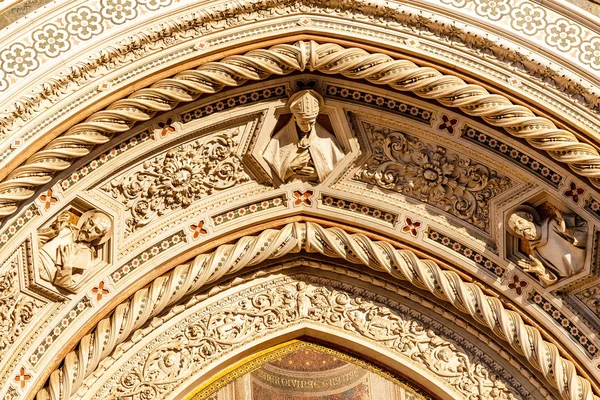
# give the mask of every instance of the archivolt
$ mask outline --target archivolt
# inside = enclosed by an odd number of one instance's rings
[[[94,146],[109,141],[113,134],[126,131],[137,122],[151,119],[157,112],[172,110],[179,102],[191,102],[204,93],[215,93],[228,86],[239,86],[250,80],[263,80],[272,75],[285,75],[294,71],[307,69],[330,74],[338,74],[355,79],[365,79],[375,84],[388,85],[399,91],[410,91],[421,97],[435,99],[445,106],[459,108],[467,114],[480,117],[493,126],[502,127],[513,136],[524,139],[534,147],[545,151],[556,160],[568,164],[575,173],[588,178],[595,186],[600,188],[600,155],[593,146],[578,141],[574,134],[556,127],[550,120],[537,116],[527,107],[514,105],[504,96],[491,94],[481,86],[467,83],[457,77],[444,75],[432,68],[418,66],[408,60],[395,60],[384,54],[371,54],[359,48],[346,49],[336,44],[318,44],[314,42],[298,42],[291,45],[277,45],[267,49],[254,50],[242,55],[230,56],[219,62],[210,62],[194,70],[183,71],[171,78],[158,81],[150,87],[136,91],[127,98],[116,101],[106,109],[92,114],[85,122],[77,124],[55,139],[17,168],[0,184],[0,216],[6,216],[15,212],[20,202],[31,197],[38,187],[51,181],[54,174],[69,167],[74,160],[88,154]]]
[[[353,263],[365,265],[378,271],[383,271],[428,291],[471,316],[505,340],[533,366],[544,374],[545,379],[557,389],[564,400],[596,400],[600,398],[594,395],[589,381],[578,375],[574,363],[560,356],[557,346],[542,339],[539,329],[526,324],[516,312],[505,309],[498,299],[485,295],[476,284],[464,282],[459,275],[451,271],[443,271],[434,261],[418,259],[411,251],[395,249],[390,243],[380,241],[376,242],[361,234],[350,234],[339,228],[324,228],[312,222],[289,224],[279,230],[265,230],[260,235],[243,237],[234,244],[221,245],[211,253],[197,256],[192,263],[181,265],[139,290],[128,300],[120,304],[110,316],[100,321],[90,334],[84,336],[75,350],[67,354],[62,366],[51,374],[48,386],[38,392],[37,399],[67,399],[81,386],[85,378],[92,374],[102,360],[107,357],[136,330],[167,307],[176,303],[185,295],[195,292],[208,283],[214,282],[227,274],[232,274],[247,266],[257,265],[263,261],[302,251],[318,253],[335,258],[341,258]]]

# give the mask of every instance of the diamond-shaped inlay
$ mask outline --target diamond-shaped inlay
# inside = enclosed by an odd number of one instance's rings
[[[527,282],[520,280],[519,276],[515,274],[512,278],[512,282],[509,283],[508,286],[509,289],[515,290],[518,295],[521,295],[524,288],[528,285]]]
[[[20,369],[19,375],[15,376],[15,381],[20,384],[21,389],[24,389],[28,381],[31,380],[32,376],[26,373],[24,368],[22,366]]]
[[[406,217],[405,221],[406,223],[404,227],[402,228],[402,232],[406,233],[410,233],[413,237],[417,237],[419,227],[420,228],[422,224],[422,223],[418,221],[413,221],[410,217]]]
[[[450,135],[454,134],[455,130],[455,126],[456,126],[458,122],[458,118],[452,118],[446,115],[442,115],[442,120],[438,127],[439,130],[446,130]]]
[[[297,23],[302,26],[307,26],[312,24],[312,21],[308,18],[303,18]]]
[[[51,207],[51,205],[59,201],[58,200],[54,195],[53,197],[53,193],[52,189],[49,189],[46,193],[41,195],[40,198],[41,201],[44,202],[44,209],[47,210]]]
[[[408,39],[404,42],[409,46],[414,47],[418,47],[420,46],[420,42],[418,40],[411,38],[412,39]]]
[[[165,137],[168,133],[171,133],[176,131],[176,129],[172,122],[174,122],[172,118],[169,118],[165,121],[158,122],[158,125],[161,130],[160,135],[161,137]]]
[[[96,299],[97,301],[101,301],[103,297],[109,294],[109,290],[106,289],[104,281],[99,281],[101,282],[97,286],[92,289],[92,293],[96,295]]]
[[[105,91],[110,89],[112,85],[112,83],[108,82],[104,82],[100,84],[99,83],[98,90],[101,91]]]
[[[517,87],[521,86],[521,82],[518,78],[514,77],[512,77],[508,79],[509,84],[513,86]]]
[[[312,200],[313,192],[312,190],[308,190],[303,192],[301,191],[295,191],[294,190],[293,195],[295,199],[294,204],[293,202],[294,207],[303,206],[301,205],[310,206],[312,205]]]
[[[206,50],[209,46],[209,44],[205,42],[199,42],[201,43],[197,43],[194,47],[194,49],[198,51],[202,51]]]
[[[565,197],[570,197],[573,201],[574,203],[578,203],[579,199],[580,196],[584,194],[584,189],[577,186],[575,182],[571,182],[570,185],[569,189],[564,192]]]

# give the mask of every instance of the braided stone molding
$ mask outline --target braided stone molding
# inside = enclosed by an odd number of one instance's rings
[[[331,258],[340,258],[356,264],[365,265],[375,270],[386,272],[399,279],[407,281],[419,288],[429,291],[437,297],[452,304],[461,311],[467,313],[511,345],[513,349],[526,358],[531,365],[543,373],[545,379],[557,389],[564,400],[599,400],[592,391],[590,382],[577,374],[574,363],[560,356],[558,348],[553,344],[544,340],[538,329],[526,324],[516,312],[505,309],[499,299],[484,294],[477,284],[464,282],[457,273],[442,270],[434,261],[419,259],[412,251],[395,249],[391,244],[381,241],[376,242],[361,234],[350,234],[339,228],[324,228],[317,224],[307,222],[289,224],[279,230],[266,230],[257,236],[242,237],[234,244],[222,245],[210,253],[197,256],[191,263],[181,265],[139,290],[128,300],[120,304],[111,315],[101,320],[91,333],[83,337],[75,349],[66,355],[62,366],[51,374],[48,385],[37,394],[37,400],[54,399],[67,399],[76,392],[86,378],[92,374],[102,360],[107,357],[136,330],[170,306],[175,304],[185,296],[197,291],[207,284],[234,273],[245,267],[259,264],[268,259],[275,259],[289,253],[297,253],[303,250],[310,253],[320,253]]]
[[[491,94],[481,86],[467,83],[455,76],[444,75],[431,67],[419,67],[408,60],[396,60],[384,54],[371,54],[360,48],[344,48],[336,44],[299,41],[294,44],[277,45],[267,49],[252,50],[244,55],[234,55],[217,62],[207,63],[194,70],[183,71],[171,78],[161,80],[146,88],[138,90],[125,99],[117,100],[104,110],[92,114],[87,120],[72,127],[18,167],[0,183],[0,217],[15,213],[19,202],[30,198],[38,187],[51,181],[55,173],[68,168],[75,159],[87,155],[94,146],[109,141],[114,134],[127,131],[137,122],[151,119],[157,112],[173,110],[180,102],[191,102],[206,93],[215,93],[226,87],[239,86],[249,81],[263,80],[273,75],[283,75],[307,69],[328,74],[339,74],[352,79],[364,79],[376,85],[388,85],[397,91],[410,91],[421,97],[436,100],[444,106],[458,108],[469,115],[482,118],[491,125],[504,128],[509,134],[525,140],[536,149],[544,150],[557,161],[568,164],[577,175],[589,178],[593,185],[600,188],[600,156],[593,146],[578,141],[573,133],[558,128],[548,119],[536,116],[529,108],[512,104],[505,96]]]

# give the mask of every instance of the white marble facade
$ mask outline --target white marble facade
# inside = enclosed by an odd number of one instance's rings
[[[0,399],[186,399],[233,366],[294,339],[313,339],[348,351],[410,381],[438,399],[596,399],[600,392],[598,241],[600,222],[600,157],[596,132],[600,131],[600,19],[567,3],[518,0],[429,0],[421,2],[256,2],[109,0],[46,3],[19,15],[15,10],[30,3],[16,0],[0,3],[0,17],[7,25],[0,35],[0,391]]]

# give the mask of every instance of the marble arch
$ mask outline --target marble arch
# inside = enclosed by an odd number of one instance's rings
[[[0,137],[0,213],[3,217],[0,229],[0,396],[7,399],[32,398],[44,387],[50,387],[50,398],[71,398],[64,394],[103,373],[94,366],[125,351],[111,337],[105,350],[87,334],[97,329],[107,331],[117,316],[126,324],[118,341],[135,343],[160,322],[132,323],[121,303],[140,298],[151,282],[150,299],[164,305],[163,288],[178,290],[200,276],[172,283],[159,276],[183,270],[181,264],[234,242],[243,249],[254,235],[267,235],[290,222],[344,227],[323,230],[332,241],[318,250],[328,257],[341,255],[371,267],[385,266],[392,247],[409,249],[429,266],[441,266],[432,276],[415,268],[393,276],[403,279],[414,273],[414,284],[452,302],[480,337],[496,338],[485,346],[501,355],[505,339],[514,346],[512,354],[535,395],[593,399],[600,393],[598,243],[600,199],[597,187],[600,42],[598,18],[561,2],[454,0],[399,2],[328,1],[208,3],[129,0],[103,0],[91,3],[54,1],[19,16],[15,11],[27,1],[0,4],[0,16],[6,25],[0,36]],[[294,92],[310,86],[325,98],[318,122],[337,139],[346,157],[323,182],[276,182],[262,157],[267,141],[290,119],[285,100]],[[549,286],[517,265],[519,256],[528,253],[526,245],[507,234],[503,223],[511,209],[525,203],[545,213],[575,214],[586,223],[585,265]],[[68,211],[71,232],[83,229],[77,218],[99,208],[111,219],[110,239],[101,245],[85,246],[94,264],[69,286],[55,285],[41,277],[39,254],[63,211]],[[371,239],[387,242],[375,257],[367,257]],[[335,245],[357,237],[348,254]],[[534,379],[527,370],[541,369],[546,381]],[[85,377],[75,364],[88,363]],[[390,151],[401,144],[412,150]],[[440,180],[430,184],[432,170]],[[82,247],[80,238],[68,239]],[[144,318],[152,312],[141,307]]]
[[[412,252],[404,250],[396,251],[387,242],[372,242],[367,236],[359,234],[350,235],[339,228],[325,229],[317,224],[307,224],[293,223],[279,230],[265,230],[257,237],[243,237],[236,244],[219,247],[214,252],[199,256],[190,264],[184,264],[134,294],[132,298],[118,306],[114,314],[100,322],[95,329],[80,342],[75,351],[67,354],[64,365],[50,376],[50,388],[44,389],[40,398],[58,398],[67,393],[74,394],[85,379],[94,373],[102,359],[101,354],[112,354],[114,349],[137,328],[144,325],[149,318],[159,314],[167,307],[206,284],[217,281],[223,276],[271,258],[280,258],[290,252],[315,252],[356,263],[364,264],[376,270],[384,271],[399,279],[408,280],[411,284],[429,291],[438,297],[448,301],[460,310],[469,314],[476,320],[492,329],[496,335],[506,339],[515,350],[525,356],[535,368],[546,372],[546,377],[559,391],[566,390],[559,394],[566,399],[581,395],[592,398],[589,383],[579,377],[573,377],[574,367],[568,360],[556,358],[557,350],[553,345],[543,340],[539,331],[523,322],[517,313],[505,309],[500,301],[485,295],[477,285],[465,282],[455,273],[441,270],[434,262],[419,260]],[[565,380],[573,383],[563,388],[560,384]]]
[[[539,397],[550,398],[554,395],[544,389],[542,383],[511,379],[510,366],[497,364],[483,354],[496,352],[486,347],[484,337],[452,345],[452,340],[465,334],[455,334],[470,323],[445,315],[456,323],[452,328],[441,323],[438,313],[430,320],[423,311],[436,306],[424,298],[375,277],[322,261],[312,260],[305,253],[302,257],[268,263],[268,267],[225,282],[211,290],[211,297],[204,294],[196,296],[177,311],[170,311],[160,319],[161,332],[143,330],[139,336],[142,340],[122,344],[123,352],[99,366],[100,371],[118,371],[118,378],[108,382],[105,375],[96,373],[85,379],[76,397],[85,396],[85,392],[95,392],[97,396],[122,396],[137,391],[146,377],[134,379],[137,385],[127,387],[123,378],[135,370],[136,355],[143,351],[145,360],[153,360],[155,354],[183,331],[189,331],[188,326],[198,326],[203,303],[211,298],[217,301],[212,306],[206,304],[211,311],[211,319],[218,319],[217,315],[225,314],[249,300],[254,304],[260,304],[256,299],[262,299],[257,315],[266,323],[266,331],[259,328],[252,334],[244,333],[227,342],[215,336],[219,349],[203,358],[202,365],[189,366],[187,371],[180,370],[159,388],[163,396],[179,397],[229,363],[233,360],[241,358],[241,353],[254,353],[258,350],[271,347],[275,343],[305,336],[347,348],[378,361],[382,365],[396,365],[393,370],[400,370],[425,387],[436,386],[438,396],[449,399],[467,397],[474,391],[483,399],[495,390],[501,398]],[[283,309],[276,315],[261,315],[261,310],[271,309],[288,294],[303,296],[302,281],[332,301],[330,310],[307,310],[307,315],[294,311],[302,301],[286,302],[291,308]],[[393,333],[396,314],[416,316],[415,322],[406,322],[402,333]],[[181,350],[202,347],[202,343],[184,334]],[[375,298],[390,309],[378,309],[375,313],[371,302]],[[287,288],[265,302],[264,294],[279,291],[283,285]],[[518,363],[513,355],[506,354],[503,362]],[[382,288],[389,289],[402,299],[399,303]],[[439,347],[448,349],[452,355],[445,359]],[[419,371],[418,363],[427,365],[428,372]],[[249,278],[254,281],[255,288],[247,290]],[[240,339],[255,341],[240,346]],[[242,305],[244,316],[252,313]],[[351,315],[357,309],[361,309],[359,317]],[[374,324],[371,315],[377,315],[387,322],[375,318]],[[464,368],[456,368],[456,358],[461,359],[458,363]],[[448,341],[439,340],[443,334],[447,335]],[[269,317],[277,320],[268,324]],[[208,341],[212,334],[205,334]],[[408,307],[399,306],[410,302]]]

